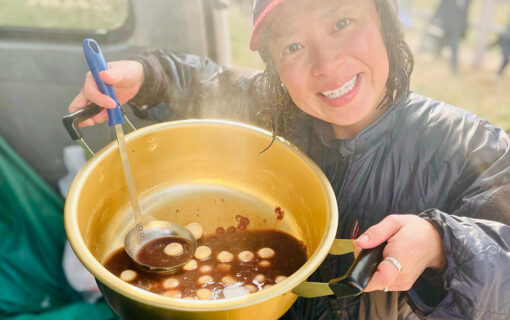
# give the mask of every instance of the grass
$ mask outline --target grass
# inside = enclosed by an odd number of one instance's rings
[[[497,126],[507,130],[510,130],[510,94],[508,94],[510,79],[510,66],[505,76],[497,81],[493,78],[502,60],[498,50],[493,49],[486,52],[484,62],[480,70],[474,71],[472,67],[475,33],[470,31],[467,39],[463,42],[459,59],[459,73],[455,75],[450,72],[448,61],[448,52],[445,52],[443,57],[437,58],[428,53],[419,52],[418,47],[426,20],[416,19],[414,27],[406,31],[406,38],[415,55],[415,69],[411,78],[411,90],[424,95],[468,110],[486,119]],[[233,64],[261,69],[265,66],[258,55],[249,50],[248,43],[251,30],[251,19],[249,10],[233,7],[229,16],[232,35],[231,39]],[[505,11],[510,19],[510,3],[498,3],[497,17],[500,24],[504,24]],[[423,0],[417,2],[423,8],[430,8],[434,3]],[[475,5],[472,9],[479,10]],[[476,11],[471,14],[476,15]]]
[[[507,130],[510,130],[510,96],[508,92],[510,80],[510,71],[503,78],[496,80],[494,76],[501,59],[496,51],[486,52],[484,63],[481,69],[476,71],[472,71],[472,48],[464,46],[461,50],[459,73],[455,75],[451,73],[447,56],[438,59],[429,54],[419,52],[415,54],[416,63],[412,78],[411,89],[416,92],[432,97],[437,100],[445,101],[449,103],[468,110],[486,119],[497,126]]]

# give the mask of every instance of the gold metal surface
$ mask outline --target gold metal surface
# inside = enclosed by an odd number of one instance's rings
[[[335,255],[341,255],[354,252],[353,241],[355,240],[347,239],[335,239],[330,249],[329,253]]]
[[[330,295],[334,294],[330,287],[328,283],[310,282],[302,282],[295,287],[292,291],[295,294],[307,298],[312,298]]]
[[[65,226],[70,243],[80,260],[101,284],[102,293],[116,312],[125,319],[277,319],[288,310],[297,297],[291,290],[307,279],[328,254],[337,230],[338,216],[336,200],[329,183],[321,171],[309,158],[283,139],[278,138],[270,149],[259,155],[271,140],[271,133],[248,125],[219,120],[189,120],[159,124],[141,129],[126,135],[127,149],[144,219],[168,220],[183,225],[193,222],[200,222],[209,234],[219,226],[238,225],[235,216],[240,214],[250,219],[249,229],[276,229],[288,232],[305,243],[309,259],[299,270],[284,281],[266,290],[240,298],[209,301],[198,301],[173,299],[148,292],[127,284],[106,270],[101,263],[116,249],[122,246],[124,235],[134,224],[116,143],[111,143],[95,155],[77,175],[70,189],[65,206]],[[279,206],[285,213],[283,220],[276,220],[274,210]]]

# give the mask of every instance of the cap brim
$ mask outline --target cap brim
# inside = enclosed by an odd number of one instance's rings
[[[269,14],[274,14],[274,8],[280,4],[284,0],[273,0],[261,13],[255,22],[253,27],[252,32],[250,39],[250,49],[254,51],[259,50],[262,39],[266,28],[269,24],[271,19],[267,18],[271,15]]]

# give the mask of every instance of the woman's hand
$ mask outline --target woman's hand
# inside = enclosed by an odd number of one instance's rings
[[[401,291],[408,291],[426,268],[439,269],[443,267],[446,262],[446,258],[440,235],[434,226],[426,220],[415,215],[390,215],[379,223],[371,227],[354,242],[357,253],[362,249],[370,249],[386,241],[388,242],[383,252],[383,259],[389,257],[396,259],[401,265],[401,272],[390,260],[383,260],[378,266],[377,270],[365,290],[366,292],[378,290]]]
[[[144,79],[144,70],[142,64],[136,61],[128,60],[108,62],[108,70],[102,71],[99,75],[102,81],[113,86],[118,101],[121,105],[133,98],[139,90],[143,83]],[[75,97],[68,107],[68,111],[71,113],[77,110],[85,107],[91,103],[107,108],[115,108],[116,105],[114,100],[100,92],[90,71],[86,75],[83,87],[79,94]],[[102,112],[80,123],[80,126],[89,126],[106,121],[108,117],[104,109]]]

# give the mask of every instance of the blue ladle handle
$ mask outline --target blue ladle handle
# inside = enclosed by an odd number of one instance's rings
[[[116,98],[114,90],[112,86],[105,83],[100,79],[99,74],[100,72],[108,69],[106,62],[99,46],[95,40],[88,38],[83,40],[82,47],[90,70],[100,91],[104,94],[108,95],[111,98],[116,102],[116,107],[113,109],[107,109],[109,120],[108,122],[109,126],[114,126],[118,124],[122,124],[124,122],[123,115],[118,102]]]

